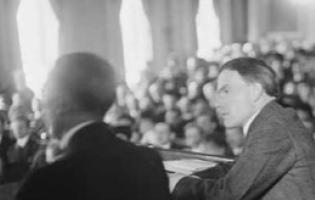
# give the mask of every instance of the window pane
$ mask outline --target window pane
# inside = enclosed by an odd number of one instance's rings
[[[18,12],[17,20],[19,35],[22,57],[23,68],[25,75],[27,86],[31,88],[35,93],[36,96],[40,96],[41,90],[49,70],[57,56],[58,34],[58,23],[50,5],[49,0],[22,0]]]
[[[150,27],[147,17],[146,17],[142,3],[142,0],[123,0],[120,15],[120,21],[121,25],[124,55],[125,66],[126,80],[127,84],[132,88],[137,84],[140,79],[140,75],[145,68],[148,61],[152,60],[152,41]]]
[[[198,49],[197,56],[206,59],[211,59],[211,58],[213,54],[213,50],[218,47],[221,46],[220,35],[219,21],[218,18],[215,13],[213,2],[212,0],[199,0],[199,6],[198,13],[196,17],[197,30],[198,44]]]

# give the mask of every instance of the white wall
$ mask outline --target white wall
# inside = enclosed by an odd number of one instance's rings
[[[96,53],[108,60],[115,68],[120,78],[124,76],[123,65],[124,67],[121,35],[119,17],[119,13],[121,1],[119,0],[67,0],[63,1],[59,1],[60,14],[60,43],[59,48],[61,54],[77,51],[88,51]]]

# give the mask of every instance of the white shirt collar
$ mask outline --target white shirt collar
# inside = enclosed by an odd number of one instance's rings
[[[65,149],[68,145],[70,140],[73,136],[74,134],[78,132],[78,130],[82,129],[82,128],[87,126],[93,123],[95,121],[91,120],[89,121],[88,121],[80,123],[73,127],[68,131],[66,133],[61,139],[60,142],[60,147],[61,149]]]
[[[18,138],[16,142],[17,146],[22,147],[22,148],[25,147],[25,146],[28,141],[30,137],[30,135],[29,135],[27,136],[26,136],[22,138]]]
[[[260,109],[256,111],[249,119],[245,124],[243,127],[243,133],[245,137],[247,136],[249,129],[250,126],[258,114],[260,113],[261,109]]]
[[[275,98],[273,98],[269,100],[263,105],[265,106],[263,106],[254,113],[245,124],[243,127],[243,133],[245,137],[247,136],[250,126],[254,120],[263,108],[270,102]]]

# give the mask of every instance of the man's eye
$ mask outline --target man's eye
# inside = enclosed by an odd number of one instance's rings
[[[222,92],[225,94],[229,93],[229,90],[228,89],[224,89]]]

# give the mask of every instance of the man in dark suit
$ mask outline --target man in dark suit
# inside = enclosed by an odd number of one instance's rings
[[[7,157],[7,161],[4,170],[4,178],[6,183],[13,182],[18,182],[22,180],[27,174],[30,170],[35,156],[40,148],[39,140],[37,139],[35,134],[31,131],[30,126],[30,121],[28,117],[28,113],[26,109],[22,106],[11,106],[10,111],[9,109],[10,128],[15,140],[14,144],[8,148],[6,153]]]
[[[14,145],[14,139],[10,138],[9,133],[5,128],[6,123],[7,119],[7,115],[4,111],[0,111],[0,184],[4,184],[5,183],[5,179],[4,175],[6,174],[5,170],[7,169],[8,161],[8,156],[7,154],[10,147]]]
[[[113,199],[121,200],[126,199],[142,200],[159,199],[170,199],[168,180],[163,168],[160,157],[152,150],[132,145],[115,137],[106,124],[102,122],[103,116],[109,108],[114,100],[115,94],[115,76],[112,68],[105,60],[93,54],[87,53],[74,53],[62,56],[58,61],[49,76],[44,91],[44,106],[45,118],[51,130],[52,137],[60,141],[60,148],[62,155],[54,162],[34,172],[25,182],[17,195],[17,200],[68,199],[74,200],[78,199],[82,200]]]
[[[217,82],[216,107],[218,113],[222,118],[224,124],[226,128],[242,127],[246,139],[243,151],[232,167],[222,164],[202,172],[180,179],[173,193],[175,199],[197,199],[252,200],[260,199],[269,200],[290,200],[315,199],[315,149],[311,134],[305,129],[293,110],[281,107],[275,100],[278,92],[275,73],[262,61],[252,58],[240,58],[229,61],[222,66]]]

